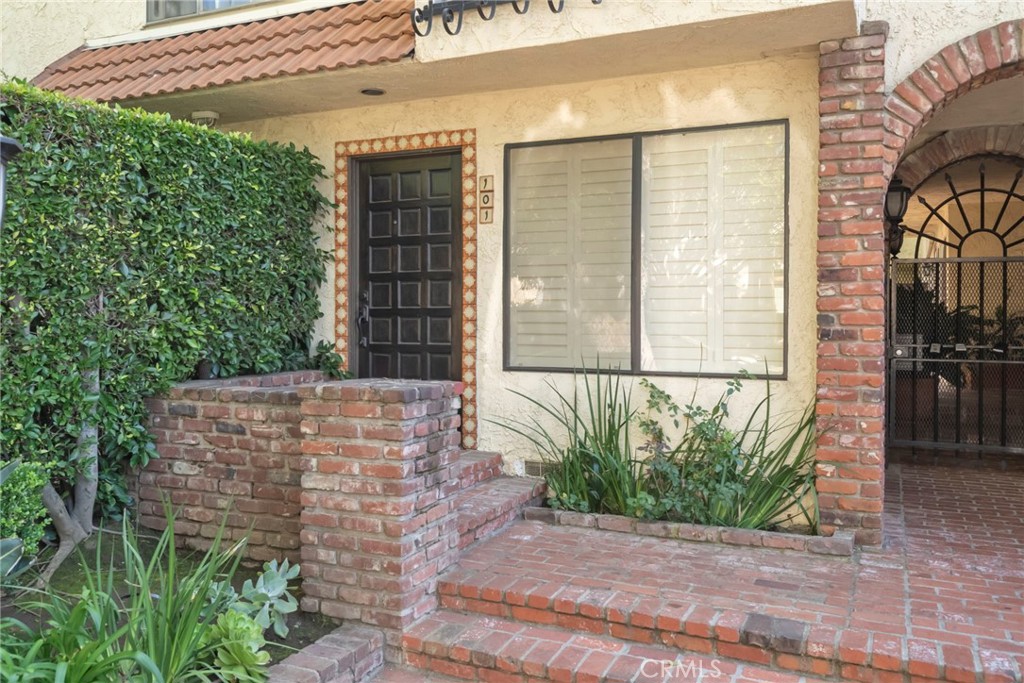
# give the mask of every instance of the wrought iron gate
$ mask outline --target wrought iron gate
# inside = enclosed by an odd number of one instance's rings
[[[987,179],[983,160],[970,160],[957,169],[957,181],[947,172],[943,183],[933,183],[928,197],[919,196],[921,206],[913,226],[904,226],[913,240],[913,259],[892,259],[889,272],[888,445],[1024,454],[1024,245],[1024,197],[1018,189],[1022,175],[1019,162],[1013,162],[1002,186]]]
[[[978,259],[960,258],[956,259],[921,259],[893,261],[891,272],[891,301],[889,405],[889,444],[896,446],[943,446],[1024,453],[1024,313],[1008,307],[1009,292],[1024,292],[1024,258]]]

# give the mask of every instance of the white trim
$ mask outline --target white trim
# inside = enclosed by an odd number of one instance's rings
[[[348,4],[362,0],[278,0],[275,1],[175,19],[164,20],[135,32],[87,40],[85,46],[92,49],[165,38],[212,29],[295,14],[340,5]]]

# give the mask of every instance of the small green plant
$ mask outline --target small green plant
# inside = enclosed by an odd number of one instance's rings
[[[239,595],[227,582],[216,583],[212,588],[211,598],[215,599],[222,594],[226,595],[231,609],[253,617],[264,630],[272,627],[278,636],[283,638],[288,636],[287,616],[297,610],[298,602],[289,590],[289,582],[298,576],[300,569],[299,565],[290,565],[286,558],[279,566],[277,559],[264,563],[262,572],[253,583],[251,579],[246,580]]]
[[[513,392],[540,410],[540,418],[506,419],[498,424],[530,440],[549,465],[545,474],[552,508],[757,529],[800,522],[814,532],[817,528],[816,507],[808,503],[814,497],[814,448],[817,435],[812,407],[793,418],[781,419],[773,413],[770,381],[766,383],[766,394],[743,421],[731,419],[730,403],[752,376],[745,372],[727,381],[725,391],[709,409],[693,399],[681,408],[668,393],[646,379],[640,385],[647,391],[646,412],[633,410],[629,392],[616,373],[599,370],[583,372],[570,396],[548,383],[556,398],[552,404],[519,392]],[[633,422],[646,441],[634,451],[628,432]],[[675,444],[660,420],[667,418],[675,429],[685,428]],[[550,431],[541,421],[552,419],[558,428]],[[639,454],[650,455],[646,462]]]
[[[128,520],[122,521],[121,541],[124,569],[115,571],[114,555],[104,568],[99,542],[93,567],[84,562],[85,587],[71,598],[46,587],[40,600],[27,605],[44,616],[36,630],[10,618],[0,620],[0,664],[4,681],[23,683],[32,681],[164,683],[265,682],[269,656],[265,651],[264,631],[272,625],[284,629],[284,615],[295,609],[296,603],[288,591],[288,581],[298,576],[299,566],[270,562],[255,582],[247,581],[240,596],[230,588],[245,545],[244,539],[223,548],[223,522],[211,541],[211,547],[193,563],[183,565],[176,546],[174,530],[175,514],[165,502],[166,526],[147,560]]]
[[[263,634],[264,628],[251,617],[235,610],[229,610],[218,616],[215,624],[207,631],[202,640],[201,645],[220,679],[229,683],[240,681],[261,682],[267,680],[266,667],[270,660],[270,655],[263,649],[266,644]]]
[[[344,368],[345,361],[343,356],[335,351],[334,345],[325,340],[321,340],[317,345],[310,363],[313,368],[322,371],[325,377],[332,379],[347,379],[352,377],[351,372]]]
[[[128,630],[124,639],[129,645],[148,654],[165,679],[169,681],[202,680],[204,650],[203,639],[219,615],[229,610],[231,597],[225,592],[215,593],[211,601],[211,587],[220,581],[229,584],[238,567],[245,544],[244,539],[222,551],[223,522],[211,542],[211,546],[190,571],[182,571],[176,549],[174,527],[175,515],[165,501],[165,517],[167,523],[149,560],[143,558],[135,535],[127,521],[122,523],[125,578],[129,588],[125,607]]]
[[[668,406],[669,415],[681,414],[688,426],[677,446],[670,447],[664,441],[656,442],[655,455],[647,469],[646,488],[657,502],[642,507],[643,516],[723,526],[760,529],[798,521],[814,531],[817,527],[816,511],[804,502],[814,495],[814,447],[817,435],[813,409],[809,407],[795,418],[781,420],[773,413],[770,381],[766,381],[766,394],[737,430],[727,426],[731,399],[742,391],[744,381],[751,378],[747,372],[726,382],[726,390],[709,410],[692,400],[679,412],[669,396],[645,379],[642,384],[651,390],[656,405]],[[641,426],[650,439],[665,434]]]
[[[30,604],[41,616],[39,628],[35,631],[16,619],[5,618],[0,625],[1,662],[5,680],[11,683],[26,683],[30,681],[72,681],[84,683],[108,683],[112,681],[149,681],[161,683],[166,679],[149,655],[128,642],[129,624],[122,618],[122,608],[117,598],[113,563],[104,568],[101,558],[101,543],[97,543],[95,567],[84,566],[86,584],[78,594],[70,599],[54,591],[45,591],[41,599]]]

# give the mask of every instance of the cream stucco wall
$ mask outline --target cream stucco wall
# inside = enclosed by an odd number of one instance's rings
[[[1,0],[0,5],[0,71],[8,77],[33,78],[49,64],[82,45],[89,39],[137,30],[145,23],[145,2],[141,0],[65,0],[56,2],[39,0]]]
[[[545,0],[535,0],[525,14],[518,15],[510,5],[498,7],[494,18],[488,21],[482,20],[475,11],[465,12],[462,31],[456,36],[448,36],[441,26],[440,16],[436,18],[430,35],[417,39],[416,58],[426,62],[470,56],[495,51],[506,51],[665,28],[697,26],[705,30],[711,30],[710,22],[816,7],[825,7],[836,22],[845,8],[851,19],[855,16],[852,0],[621,0],[602,2],[596,5],[590,0],[565,0],[562,12],[553,16]],[[723,51],[728,51],[728,36],[721,36]]]
[[[790,162],[789,379],[773,388],[781,406],[800,408],[813,399],[815,368],[815,259],[817,168],[817,63],[813,55],[616,80],[431,100],[258,121],[234,127],[260,137],[308,146],[331,169],[336,141],[472,127],[477,129],[477,173],[495,176],[497,192],[494,224],[478,226],[478,386],[480,447],[504,451],[515,472],[520,461],[532,452],[522,441],[488,421],[526,407],[508,391],[513,388],[537,397],[550,396],[543,383],[549,379],[562,388],[570,385],[571,375],[502,371],[502,185],[503,147],[506,143],[787,118],[791,121]],[[657,383],[682,401],[693,393],[693,378],[657,378]],[[326,315],[318,327],[318,335],[329,338],[333,323],[332,282],[321,291]],[[711,401],[725,388],[722,380],[701,380],[699,394]],[[744,403],[750,405],[762,389],[752,385]],[[333,180],[326,180],[321,190],[333,193]]]

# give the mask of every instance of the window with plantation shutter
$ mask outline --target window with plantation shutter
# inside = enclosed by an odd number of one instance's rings
[[[506,368],[569,369],[597,363],[643,374],[733,374],[742,369],[778,376],[785,373],[787,123],[776,122],[733,127],[627,136],[591,141],[512,146],[507,151]]]
[[[513,307],[510,342],[514,364],[527,367],[573,367],[583,362],[592,365],[598,360],[628,369],[630,360],[631,143],[629,139],[520,149],[510,176],[514,236],[509,261],[514,274],[509,284]]]

